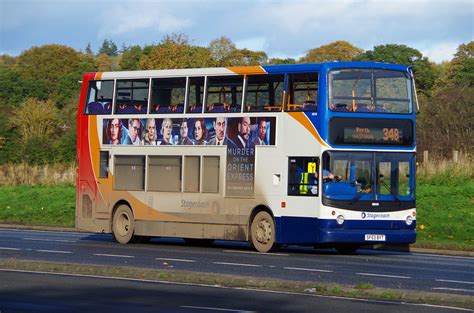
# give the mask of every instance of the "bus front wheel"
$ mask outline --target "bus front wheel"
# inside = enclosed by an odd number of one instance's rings
[[[132,211],[129,206],[123,204],[118,207],[113,216],[112,229],[113,236],[116,241],[122,244],[128,243],[132,241],[134,233],[134,219]]]
[[[269,213],[265,211],[261,211],[255,215],[251,223],[250,234],[250,242],[253,248],[260,252],[267,253],[275,247],[275,226],[274,221],[272,217]]]

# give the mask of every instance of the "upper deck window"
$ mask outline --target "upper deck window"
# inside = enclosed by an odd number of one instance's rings
[[[189,113],[201,113],[203,104],[203,98],[205,83],[205,77],[190,77],[189,80],[188,94],[188,98],[186,112]]]
[[[281,111],[282,107],[284,84],[284,75],[251,75],[253,76],[248,76],[244,112],[260,112]]]
[[[287,90],[288,96],[287,100],[286,111],[317,111],[318,82],[318,73],[300,73],[296,74],[288,74],[288,83]]]
[[[330,97],[329,106],[332,111],[341,112],[376,113],[411,113],[411,87],[408,72],[386,70],[370,69],[347,69],[345,70],[337,70],[331,71],[329,75],[330,87]]]
[[[114,81],[110,80],[100,81],[90,81],[89,84],[88,94],[85,109],[85,114],[97,115],[98,114],[111,114],[112,110],[113,86]]]
[[[207,103],[205,112],[214,112],[221,113],[240,112],[241,110],[243,83],[243,76],[223,76],[221,77],[208,77],[207,92]]]
[[[149,85],[149,79],[140,79],[138,80],[117,80],[116,93],[116,98],[115,113],[120,114],[146,114],[147,112],[148,99]]]
[[[152,82],[151,107],[150,113],[184,113],[184,108],[186,85],[186,80],[185,76],[180,78],[169,78],[153,79]]]

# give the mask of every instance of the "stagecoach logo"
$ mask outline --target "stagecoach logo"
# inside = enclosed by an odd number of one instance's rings
[[[385,219],[390,218],[390,214],[388,213],[370,213],[362,212],[361,214],[361,218],[364,219]]]

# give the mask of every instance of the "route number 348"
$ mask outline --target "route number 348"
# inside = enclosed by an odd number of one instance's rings
[[[398,142],[400,140],[399,129],[397,128],[383,128],[383,140],[386,141]]]

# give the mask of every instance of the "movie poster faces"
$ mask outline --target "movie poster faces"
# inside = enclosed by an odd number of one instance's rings
[[[228,118],[224,117],[210,118],[154,118],[140,119],[136,118],[124,119],[103,119],[103,144],[112,145],[182,145],[186,146],[199,145],[223,145],[240,148],[247,147],[253,147],[257,145],[275,145],[276,117],[250,117],[249,116]]]

